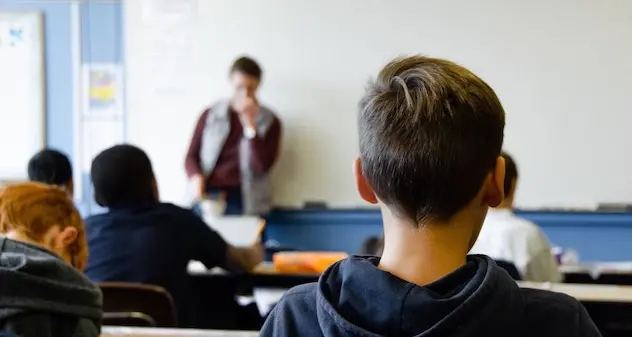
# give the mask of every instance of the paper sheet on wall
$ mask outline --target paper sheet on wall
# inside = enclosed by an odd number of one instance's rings
[[[105,64],[88,64],[83,66],[84,102],[85,102],[83,111],[84,117],[88,119],[97,118],[117,118],[121,117],[123,113],[122,76],[122,71],[121,66],[116,64],[107,63]]]
[[[194,70],[191,63],[191,56],[194,52],[194,47],[192,43],[192,37],[195,33],[195,22],[197,7],[197,0],[144,0],[142,4],[143,28],[142,33],[143,37],[142,44],[143,59],[148,60],[143,68],[148,85],[146,94],[150,96],[154,95],[167,96],[183,93],[187,84],[186,74]]]
[[[189,21],[195,16],[197,7],[197,0],[142,0],[142,14],[144,23],[162,24],[169,23],[181,23]]]

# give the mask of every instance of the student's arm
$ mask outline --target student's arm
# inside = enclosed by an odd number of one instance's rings
[[[200,162],[200,151],[202,139],[203,134],[209,110],[205,110],[202,114],[199,119],[194,130],[186,156],[185,161],[185,169],[188,177],[191,178],[195,176],[201,176],[202,172]]]
[[[529,260],[527,265],[525,279],[529,281],[542,282],[561,282],[563,278],[556,261],[551,252],[551,247],[545,235],[539,230],[535,235],[534,239],[530,242],[531,246],[535,248]]]
[[[250,247],[240,247],[228,246],[227,257],[227,262],[223,267],[229,271],[238,272],[251,272],[252,270],[263,262],[263,248],[261,244],[257,244]]]
[[[274,120],[267,131],[264,135],[257,135],[249,141],[251,150],[251,162],[254,172],[259,173],[267,173],[276,160],[280,149],[280,143],[282,131],[281,121],[275,117]]]
[[[195,243],[194,252],[191,259],[200,261],[209,269],[216,267],[221,267],[229,271],[238,272],[250,271],[262,262],[263,258],[263,251],[261,245],[258,244],[251,247],[235,247],[225,242],[223,238],[215,231],[205,224],[201,219],[194,215],[191,215],[194,228],[192,238]]]
[[[543,250],[531,259],[527,267],[527,277],[524,278],[529,281],[542,282],[562,282],[563,277],[555,260],[550,251]]]

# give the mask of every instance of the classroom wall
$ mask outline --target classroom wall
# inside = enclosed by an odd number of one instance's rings
[[[269,215],[266,232],[269,239],[275,241],[282,247],[306,250],[317,250],[342,251],[356,254],[365,238],[382,234],[382,220],[378,210],[345,209],[324,210],[281,209],[273,212]],[[632,261],[632,213],[566,212],[522,211],[519,215],[536,223],[541,227],[553,245],[578,250],[581,261]]]
[[[386,61],[400,54],[420,53],[448,58],[471,68],[495,89],[507,112],[506,147],[516,158],[523,178],[516,200],[522,208],[589,208],[600,202],[632,202],[632,160],[626,154],[632,145],[628,96],[632,89],[632,46],[627,42],[632,34],[632,0],[541,0],[519,1],[493,0],[397,0],[317,0],[221,0],[168,2],[169,7],[155,11],[145,1],[130,1],[125,4],[128,74],[128,139],[146,149],[154,162],[163,198],[180,202],[185,184],[183,158],[197,118],[204,107],[229,93],[227,71],[234,58],[246,52],[262,63],[265,72],[261,100],[277,110],[284,124],[283,153],[273,172],[275,205],[297,207],[310,200],[324,200],[332,207],[356,207],[363,204],[354,190],[350,163],[357,153],[356,104],[369,77],[374,75]]]
[[[78,138],[75,127],[78,122],[74,101],[79,92],[74,92],[77,78],[76,71],[80,70],[81,65],[92,63],[113,63],[122,64],[123,54],[122,29],[123,29],[121,1],[93,2],[95,1],[77,3],[79,19],[79,32],[73,31],[73,10],[70,2],[58,1],[42,1],[0,0],[0,11],[40,11],[44,15],[46,106],[46,143],[48,147],[55,148],[69,155],[75,169],[80,171],[78,177],[83,181],[78,185],[81,189],[83,198],[77,203],[83,214],[89,214],[95,207],[88,173],[83,171],[77,156],[77,144]],[[80,36],[80,64],[78,69],[73,63],[73,37]]]

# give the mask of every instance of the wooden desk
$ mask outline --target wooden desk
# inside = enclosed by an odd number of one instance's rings
[[[300,274],[280,273],[276,271],[273,264],[269,263],[264,263],[257,267],[252,273],[244,274],[232,274],[218,268],[207,270],[198,262],[191,262],[188,269],[190,275],[195,278],[229,279],[243,291],[250,293],[254,287],[275,288],[290,288],[299,285],[318,281],[320,274],[309,274],[311,273]]]
[[[254,273],[242,275],[233,275],[219,270],[190,270],[192,281],[191,285],[192,299],[200,303],[209,306],[206,310],[196,310],[195,315],[201,316],[195,322],[210,323],[209,318],[217,316],[216,312],[223,306],[219,304],[219,296],[225,296],[229,299],[233,298],[235,294],[254,294],[260,311],[265,313],[277,302],[286,290],[300,284],[318,281],[319,274],[282,274],[277,272],[271,264],[264,264],[256,269]],[[604,275],[612,275],[632,279],[632,272],[628,275],[623,268],[616,269],[610,264],[601,264],[601,271],[615,271],[619,274],[602,274],[600,279],[594,280],[586,273],[590,270],[594,271],[594,266],[564,266],[562,270],[566,275],[584,275],[589,284],[560,284],[519,282],[520,286],[548,290],[567,294],[580,300],[598,325],[604,329],[612,330],[609,321],[618,324],[624,320],[622,315],[632,315],[632,287],[628,286],[598,285],[598,281],[604,282]],[[227,319],[219,317],[210,326],[200,325],[194,325],[206,328],[225,327],[221,324]],[[609,270],[603,266],[610,266]]]
[[[561,284],[533,283],[525,282],[520,284],[521,286],[548,290],[567,294],[576,298],[581,301],[588,313],[599,329],[604,337],[632,336],[632,325],[629,318],[632,317],[632,286],[603,285],[599,284]]]
[[[264,262],[259,265],[254,269],[253,274],[274,275],[306,276],[313,277],[317,277],[320,275],[317,273],[279,273],[276,269],[273,263],[268,262]],[[210,270],[206,269],[202,263],[197,261],[191,261],[188,266],[188,270],[189,274],[194,275],[203,275],[207,274],[218,275],[229,274],[220,268],[214,268]]]
[[[601,285],[567,284],[537,283],[535,282],[518,282],[519,286],[525,288],[531,288],[551,291],[566,294],[575,298],[585,304],[589,302],[604,303],[622,303],[632,306],[632,286]],[[271,309],[273,305],[279,301],[287,289],[273,288],[256,287],[253,292],[261,312],[267,313]]]
[[[102,332],[101,337],[181,337],[255,337],[259,335],[259,333],[255,331],[232,331],[210,330],[177,329],[138,328],[128,327],[106,327],[108,326],[102,328]]]
[[[632,304],[632,286],[607,285],[591,284],[564,284],[560,283],[556,284],[551,283],[519,282],[520,287],[546,290],[566,294],[575,298],[582,302],[623,303],[627,303]]]
[[[586,263],[574,266],[570,265],[561,266],[560,269],[564,275],[564,279],[565,283],[601,284],[628,285],[632,285],[632,262],[598,262],[596,263]]]

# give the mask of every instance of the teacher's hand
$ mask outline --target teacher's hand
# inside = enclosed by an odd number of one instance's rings
[[[206,195],[206,190],[205,177],[201,174],[197,174],[193,176],[192,175],[191,179],[193,183],[195,196],[195,199],[198,200],[204,199],[205,193]]]
[[[242,102],[238,108],[238,112],[243,116],[243,120],[248,124],[243,126],[248,127],[255,129],[255,119],[258,114],[260,110],[259,105],[255,98],[250,97],[246,97]]]

